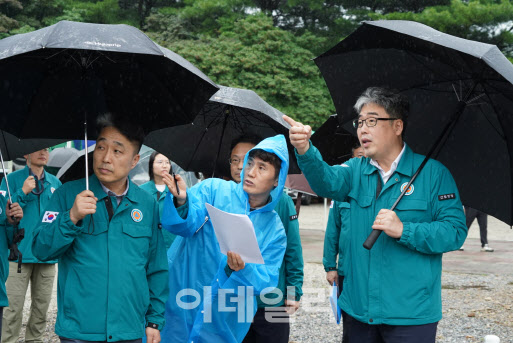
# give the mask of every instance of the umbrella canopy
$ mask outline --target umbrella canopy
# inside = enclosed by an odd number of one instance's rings
[[[350,132],[344,129],[340,123],[338,116],[334,114],[327,119],[314,133],[311,138],[312,143],[320,152],[325,162],[331,165],[336,165],[341,164],[351,158],[352,154],[352,148],[359,144],[358,138],[356,137]]]
[[[94,123],[97,116],[108,111],[121,115],[141,125],[146,132],[174,125],[190,123],[206,101],[218,90],[215,84],[190,63],[175,53],[156,44],[140,31],[128,25],[106,25],[62,21],[56,24],[33,32],[11,36],[0,41],[0,101],[2,105],[1,128],[21,138],[59,138],[76,139],[82,137],[84,118],[91,124],[88,130],[89,136],[95,137]]]
[[[72,148],[65,148],[61,147],[52,150],[49,155],[49,159],[47,165],[49,167],[60,168],[64,166],[70,159],[76,159],[80,154],[78,149]]]
[[[356,115],[352,108],[357,98],[368,86],[386,86],[398,89],[402,93],[408,96],[411,105],[406,132],[405,141],[416,152],[429,155],[430,150],[434,152],[433,156],[449,168],[457,183],[463,203],[486,212],[511,225],[513,221],[512,181],[513,175],[513,67],[496,46],[459,38],[442,33],[422,24],[405,21],[379,21],[366,23],[332,49],[315,59],[330,91],[341,123],[347,128]],[[430,148],[440,141],[442,146]]]
[[[4,160],[12,160],[37,151],[54,146],[63,142],[63,139],[20,139],[9,133],[0,130],[0,149]]]
[[[192,124],[173,127],[156,131],[147,136],[144,143],[171,159],[187,171],[202,172],[206,175],[210,175],[230,177],[229,162],[230,151],[233,140],[245,134],[253,134],[263,139],[279,134],[288,135],[289,126],[282,118],[283,114],[267,103],[254,92],[249,90],[220,86],[220,90],[209,100]],[[288,143],[290,164],[288,173],[300,173],[292,146]]]

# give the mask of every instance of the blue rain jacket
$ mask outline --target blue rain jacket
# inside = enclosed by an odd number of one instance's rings
[[[29,166],[7,175],[13,203],[18,202],[23,209],[24,215],[18,227],[25,229],[25,238],[17,245],[22,255],[22,263],[56,263],[58,260],[51,260],[43,262],[37,259],[33,254],[31,246],[31,239],[33,232],[40,221],[40,219],[55,190],[63,184],[53,175],[44,170],[44,190],[39,196],[32,193],[26,194],[22,191],[23,184],[29,175]],[[7,189],[5,179],[3,179],[0,186],[0,190],[5,197],[8,198]]]
[[[153,180],[150,180],[139,187],[148,192],[154,198],[158,205],[159,211],[159,217],[161,220],[165,199],[168,193],[172,196],[169,191],[166,185],[163,192],[158,197],[158,191]],[[176,237],[177,236],[166,230],[161,230],[164,238],[164,242],[166,247],[166,252],[170,248]]]
[[[158,210],[157,205],[151,196],[130,181],[128,192],[114,210],[113,216],[110,222],[105,202],[107,196],[95,174],[89,178],[90,189],[98,199],[96,211],[93,215],[89,215],[75,225],[70,218],[70,212],[77,194],[85,190],[85,179],[69,182],[56,190],[34,234],[32,245],[34,255],[41,260],[59,259],[58,285],[57,290],[58,310],[55,333],[66,338],[90,341],[109,341],[132,340],[142,338],[145,333],[145,326],[149,323],[157,324],[160,330],[164,325],[165,304],[168,294],[168,272],[165,248],[161,231],[158,227]]]
[[[7,259],[8,253],[8,247],[12,239],[13,228],[8,222],[5,213],[7,199],[0,196],[0,256],[2,256],[0,263],[0,307],[8,307],[8,299],[7,297],[5,283],[7,279],[9,271],[9,263]]]
[[[255,296],[271,291],[278,285],[279,272],[284,256],[287,240],[282,223],[277,213],[273,210],[281,196],[288,170],[288,154],[284,135],[279,135],[263,140],[255,148],[274,153],[282,160],[278,186],[271,193],[271,202],[261,208],[251,211],[247,193],[243,191],[243,179],[240,184],[213,178],[202,182],[188,190],[186,204],[176,210],[171,197],[167,196],[162,221],[163,227],[180,236],[175,241],[168,253],[170,268],[170,295],[166,307],[166,325],[162,333],[162,341],[167,343],[182,342],[241,342],[247,333],[257,308]],[[216,237],[205,207],[206,202],[226,212],[248,215],[254,226],[258,243],[265,263],[263,265],[247,263],[244,269],[232,273],[227,266],[227,257],[221,253]],[[234,312],[220,311],[218,306],[220,302]],[[232,298],[232,302],[225,300],[224,293],[229,292],[225,298]],[[248,153],[243,161],[246,166]],[[184,303],[191,306],[184,310]]]
[[[425,157],[414,153],[407,145],[396,170],[376,197],[377,182],[382,179],[377,168],[370,164],[370,158],[353,158],[341,166],[330,166],[323,162],[319,151],[312,145],[304,155],[297,155],[298,163],[313,190],[320,196],[348,202],[350,227],[344,245],[344,276],[343,291],[338,300],[339,306],[351,316],[362,322],[370,324],[407,325],[419,325],[437,322],[442,318],[441,285],[442,253],[459,249],[466,239],[467,231],[463,209],[455,182],[447,168],[437,161],[429,160],[394,211],[403,223],[403,234],[398,240],[382,233],[369,252],[362,245],[372,230],[372,225],[378,212],[384,208],[390,208],[422,162]]]

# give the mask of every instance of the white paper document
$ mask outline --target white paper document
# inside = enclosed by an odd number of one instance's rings
[[[206,202],[206,208],[209,214],[222,253],[226,255],[229,250],[240,255],[242,259],[245,263],[265,264],[259,248],[254,228],[252,223],[247,215],[228,213],[218,209]]]

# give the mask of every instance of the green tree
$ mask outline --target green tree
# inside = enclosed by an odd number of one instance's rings
[[[472,0],[466,1],[456,0],[452,0],[449,6],[440,6],[427,8],[419,13],[392,13],[384,15],[375,14],[371,17],[375,19],[404,20],[410,20],[423,23],[440,31],[466,39],[475,40],[497,45],[506,56],[513,60],[513,24],[511,21],[513,17],[513,3],[508,0]]]
[[[0,0],[0,39],[8,36],[10,31],[19,27],[20,25],[18,21],[13,17],[17,14],[24,8],[21,2],[16,0]]]
[[[366,9],[370,12],[379,12],[383,13],[398,12],[419,12],[430,6],[448,5],[451,0],[404,0],[400,1],[394,0],[342,0],[341,5],[347,9]]]
[[[300,46],[308,44],[291,33],[278,28],[274,27],[271,18],[263,15],[252,15],[235,23],[232,31],[222,32],[219,37],[209,37],[198,40],[178,40],[170,43],[166,46],[193,63],[216,82],[223,85],[253,90],[273,106],[301,121],[316,127],[323,123],[327,117],[335,111],[330,96],[318,69],[312,61],[313,54]]]

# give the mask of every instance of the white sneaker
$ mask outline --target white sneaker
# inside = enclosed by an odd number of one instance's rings
[[[489,247],[488,244],[485,244],[484,247],[481,248],[481,252],[494,252],[494,249]]]
[[[464,251],[464,249],[465,251],[464,246],[461,246],[459,249],[459,251]]]

